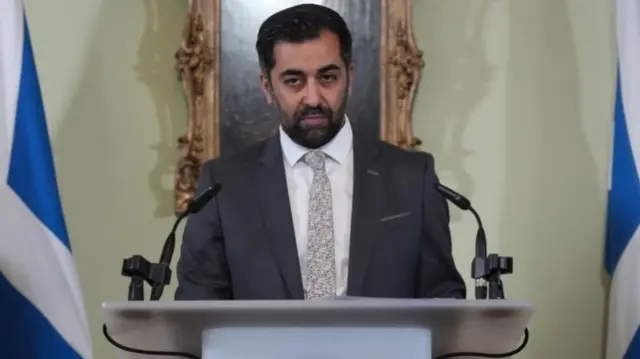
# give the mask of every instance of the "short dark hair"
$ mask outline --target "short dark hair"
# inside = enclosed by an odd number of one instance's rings
[[[256,44],[261,69],[268,75],[275,65],[275,60],[273,56],[273,51],[275,44],[282,41],[286,42],[299,43],[318,38],[323,30],[327,30],[336,34],[339,39],[341,56],[348,68],[351,61],[352,51],[352,37],[347,25],[343,18],[334,10],[324,6],[313,4],[301,4],[280,11],[272,15],[264,21],[259,29]]]

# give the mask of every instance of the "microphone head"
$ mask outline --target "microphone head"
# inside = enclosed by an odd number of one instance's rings
[[[437,191],[443,195],[446,198],[453,203],[458,207],[463,210],[467,210],[472,206],[469,200],[460,194],[449,188],[439,183],[435,185]]]
[[[214,196],[216,196],[221,189],[221,184],[217,183],[212,186],[208,188],[202,193],[197,197],[190,202],[186,211],[186,213],[191,214],[196,213],[202,209]]]

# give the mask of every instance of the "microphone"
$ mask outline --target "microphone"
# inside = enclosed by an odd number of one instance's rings
[[[185,211],[180,214],[176,220],[168,236],[165,240],[160,257],[159,263],[151,263],[140,255],[135,255],[124,260],[122,268],[122,276],[131,277],[131,282],[129,287],[128,300],[144,300],[144,295],[143,280],[152,286],[150,300],[159,300],[162,295],[164,287],[169,284],[172,272],[170,268],[171,261],[175,247],[175,234],[181,221],[189,215],[199,212],[212,198],[216,196],[221,189],[221,184],[215,184],[211,187],[209,187],[197,197],[189,202]]]
[[[438,192],[463,211],[469,210],[475,217],[478,227],[476,238],[476,253],[472,262],[471,275],[475,280],[475,299],[504,299],[504,293],[503,284],[500,275],[512,273],[513,267],[513,259],[510,257],[502,257],[497,254],[491,254],[487,257],[487,248],[485,231],[482,222],[478,213],[472,206],[469,200],[455,191],[439,183],[434,186]]]
[[[169,269],[175,246],[175,233],[180,222],[189,215],[199,212],[211,199],[217,195],[221,188],[221,184],[216,184],[212,187],[209,187],[201,194],[187,205],[187,209],[179,215],[174,224],[171,231],[166,239],[161,253],[159,262]],[[152,291],[150,296],[150,300],[159,300],[162,295],[164,284],[160,283],[156,283],[152,285]],[[170,268],[169,270],[169,276],[170,274]]]

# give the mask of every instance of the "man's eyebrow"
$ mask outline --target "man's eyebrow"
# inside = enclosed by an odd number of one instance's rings
[[[287,69],[280,74],[279,76],[280,78],[288,76],[299,76],[304,75],[304,71],[303,71],[299,69],[291,68],[292,69]],[[320,68],[317,72],[320,73],[325,73],[330,71],[339,70],[341,70],[339,66],[335,64],[330,64]]]
[[[282,72],[279,76],[281,78],[287,76],[299,76],[304,74],[304,71],[297,69],[286,69],[286,70]]]
[[[325,66],[319,69],[318,72],[321,73],[327,72],[335,70],[340,70],[340,68],[338,65],[334,64],[330,64],[330,65]]]

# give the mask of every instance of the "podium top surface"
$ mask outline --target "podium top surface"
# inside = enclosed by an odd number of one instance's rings
[[[261,322],[268,320],[288,321],[292,319],[299,318],[305,321],[317,314],[332,321],[344,319],[350,322],[364,314],[370,320],[377,316],[391,314],[399,321],[406,314],[413,318],[420,315],[451,314],[466,316],[480,315],[484,316],[507,317],[521,315],[530,316],[533,310],[531,303],[526,301],[502,300],[419,299],[368,298],[354,297],[334,297],[336,298],[313,300],[235,300],[213,301],[135,301],[105,302],[102,306],[106,319],[139,319],[163,316],[167,318],[177,316],[181,317],[195,315],[211,315],[217,318],[216,323],[221,320],[234,322],[244,318]],[[341,315],[337,318],[330,317],[331,315]],[[276,315],[270,320],[271,315]]]
[[[211,328],[240,327],[268,327],[307,326],[338,327],[343,326],[378,327],[419,327],[428,328],[433,332],[434,354],[456,351],[504,352],[512,350],[520,344],[525,329],[533,312],[532,304],[526,301],[500,300],[416,299],[402,299],[339,297],[331,299],[305,300],[259,300],[120,302],[105,302],[102,306],[103,316],[110,336],[123,345],[139,348],[199,353],[202,331]],[[136,356],[120,356],[130,358]]]

